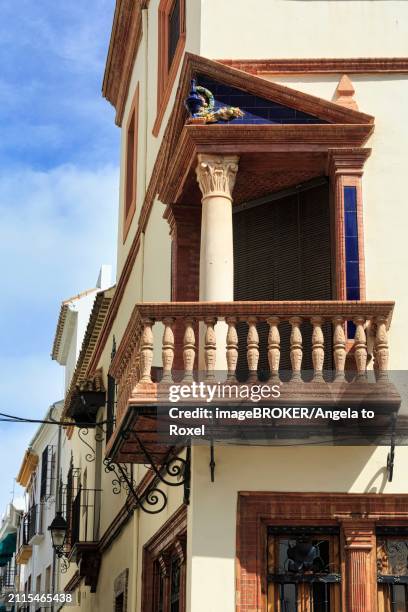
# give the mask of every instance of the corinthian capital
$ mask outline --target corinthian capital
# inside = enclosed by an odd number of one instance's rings
[[[232,193],[238,168],[239,156],[230,156],[216,155],[198,154],[198,164],[196,170],[197,177],[200,188],[203,195],[203,199],[210,196],[220,196],[227,197],[232,200]]]

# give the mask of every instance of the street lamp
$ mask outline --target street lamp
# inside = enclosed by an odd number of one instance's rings
[[[63,556],[63,550],[65,542],[67,531],[67,523],[63,516],[61,511],[57,511],[56,515],[48,529],[51,533],[52,544],[54,549],[59,557]]]

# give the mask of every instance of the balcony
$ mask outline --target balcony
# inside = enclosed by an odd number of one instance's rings
[[[0,598],[5,596],[9,593],[14,591],[16,587],[16,569],[14,565],[12,566],[8,564],[8,565],[3,568],[1,568],[0,573]]]
[[[97,583],[101,559],[101,554],[98,548],[95,513],[99,511],[100,505],[100,490],[82,488],[76,476],[71,480],[71,487],[65,489],[64,498],[64,512],[68,526],[67,543],[67,549],[66,553],[69,559],[77,564],[80,575],[84,580],[85,585],[91,587],[91,592],[95,592]]]
[[[20,524],[18,532],[17,542],[16,563],[20,565],[27,564],[32,555],[32,545],[29,543],[30,539],[30,528],[29,524],[30,516],[27,512],[22,518]]]
[[[35,504],[29,509],[28,516],[28,543],[31,545],[37,545],[41,543],[44,538],[43,517],[43,504]]]
[[[369,406],[388,415],[398,412],[401,399],[395,387],[388,379],[389,352],[388,337],[394,302],[311,301],[297,302],[248,302],[193,302],[145,303],[136,306],[122,342],[112,363],[111,372],[118,382],[117,415],[118,426],[107,448],[107,454],[117,462],[146,463],[146,455],[140,444],[148,449],[156,461],[162,461],[170,448],[158,441],[154,423],[158,405],[168,404],[168,386],[175,381],[190,385],[193,380],[222,381],[239,385],[258,385],[260,381],[278,381],[282,390],[281,404],[293,403],[297,406],[319,405],[354,406]],[[161,343],[155,330],[160,323]],[[128,434],[137,429],[137,437]]]

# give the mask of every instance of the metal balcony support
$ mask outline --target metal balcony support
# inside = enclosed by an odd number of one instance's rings
[[[138,444],[146,459],[146,466],[155,475],[145,489],[140,490],[125,464],[114,462],[111,458],[104,459],[105,473],[113,473],[116,477],[112,482],[114,494],[119,494],[123,487],[133,499],[137,507],[149,514],[157,514],[163,511],[168,502],[168,495],[158,487],[160,483],[170,487],[184,487],[183,501],[188,506],[190,495],[190,477],[191,451],[190,446],[186,446],[186,454],[185,458],[171,454],[158,466],[146,447],[134,431],[126,431],[121,434],[126,439],[133,438]]]

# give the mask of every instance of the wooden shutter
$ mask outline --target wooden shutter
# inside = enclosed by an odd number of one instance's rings
[[[234,214],[234,300],[266,300],[275,301],[306,300],[332,300],[329,192],[328,183],[321,181],[319,185],[315,182],[300,190],[271,195],[270,200],[264,197],[261,204],[237,208]],[[281,370],[290,370],[289,340],[290,327],[287,322],[280,325],[281,341]],[[239,352],[238,372],[240,378],[244,378],[246,370],[246,324],[238,324]],[[266,323],[258,325],[260,340],[260,377],[269,371],[266,351],[268,327]],[[302,324],[304,355],[302,369],[311,369],[311,323]],[[324,329],[326,347],[325,368],[331,368],[331,325],[326,323]]]

